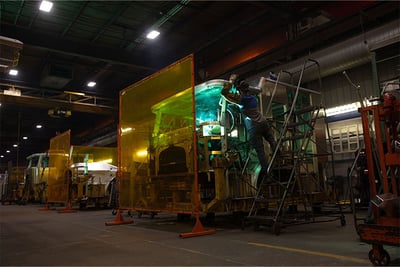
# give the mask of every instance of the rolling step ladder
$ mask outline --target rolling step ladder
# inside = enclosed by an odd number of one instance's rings
[[[243,220],[242,229],[248,224],[253,224],[255,229],[265,226],[271,227],[274,234],[278,235],[283,227],[300,224],[331,221],[340,219],[341,225],[345,225],[344,216],[336,200],[331,199],[327,189],[321,180],[320,175],[315,167],[318,163],[318,156],[333,156],[331,150],[326,148],[327,144],[324,139],[324,148],[317,149],[317,143],[314,132],[317,122],[325,119],[325,111],[323,105],[308,105],[300,103],[299,98],[300,91],[308,90],[309,94],[312,90],[301,88],[300,81],[297,86],[292,86],[295,90],[294,96],[290,104],[290,110],[285,114],[285,119],[277,139],[277,148],[272,154],[266,174],[263,178],[247,217]],[[275,81],[275,92],[277,84],[284,84],[279,82],[280,72]],[[308,62],[306,60],[301,71],[300,80]],[[269,106],[273,100],[273,91]],[[317,150],[318,153],[312,152]]]

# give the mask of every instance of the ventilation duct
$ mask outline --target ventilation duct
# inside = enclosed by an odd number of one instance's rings
[[[44,69],[41,80],[40,85],[40,86],[49,88],[60,89],[64,87],[66,85],[72,80],[73,76],[73,71],[72,67],[58,64],[48,64]]]
[[[294,61],[263,72],[249,78],[250,83],[256,85],[258,82],[260,77],[268,77],[270,71],[277,73],[282,70],[291,73],[294,81],[298,81],[301,70],[305,61],[308,58],[315,60],[319,63],[321,73],[319,74],[317,68],[313,67],[305,71],[302,78],[302,82],[306,82],[318,79],[320,75],[324,77],[365,64],[370,61],[370,52],[400,41],[400,33],[399,20],[395,21],[340,43],[325,49],[312,53],[308,56]],[[284,82],[290,82],[290,79],[289,75],[282,74],[280,80]],[[307,66],[311,66],[311,62]]]

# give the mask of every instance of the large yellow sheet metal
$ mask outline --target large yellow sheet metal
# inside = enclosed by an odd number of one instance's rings
[[[193,101],[192,92],[194,83],[193,78],[193,57],[189,56],[181,60],[145,79],[123,90],[120,95],[120,122],[118,146],[119,152],[120,207],[130,209],[161,210],[173,212],[192,212],[194,208],[194,191],[193,114]]]
[[[68,185],[70,181],[69,168],[69,161],[70,139],[70,130],[58,135],[50,140],[49,161],[49,175],[47,191],[47,202],[63,202],[67,201],[68,193]]]

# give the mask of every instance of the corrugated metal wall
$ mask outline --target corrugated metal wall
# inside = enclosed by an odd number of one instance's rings
[[[322,79],[322,85],[323,99],[322,101],[326,108],[352,103],[360,100],[356,89],[350,85],[345,76],[341,72]],[[374,87],[373,80],[372,63],[369,63],[346,71],[353,83],[360,86],[360,93],[362,98],[366,97],[375,96],[379,94]],[[383,58],[376,63],[379,83],[395,79],[399,79],[399,73],[400,55],[388,58]],[[319,81],[311,81],[304,87],[316,90],[320,90]],[[379,58],[380,51],[377,51],[377,57]]]
[[[356,89],[350,85],[345,76],[342,73],[333,75],[327,77],[322,80],[322,102],[326,108],[338,106],[355,102],[360,100],[357,93]],[[361,86],[360,93],[362,97],[373,95],[373,88],[372,71],[370,65],[364,65],[348,71],[347,72],[353,83]],[[318,83],[314,81],[314,82],[308,84],[306,88],[317,89],[319,88]]]

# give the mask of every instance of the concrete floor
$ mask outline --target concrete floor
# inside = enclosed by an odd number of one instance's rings
[[[346,214],[347,225],[342,227],[339,221],[301,225],[284,228],[279,236],[273,234],[267,228],[256,232],[251,226],[242,230],[237,226],[227,222],[228,216],[218,216],[212,224],[203,224],[206,229],[216,229],[216,234],[190,238],[180,238],[178,234],[192,231],[194,220],[190,219],[177,223],[176,214],[158,214],[152,219],[146,215],[129,217],[127,213],[123,213],[124,220],[134,220],[132,224],[106,226],[104,222],[112,222],[117,217],[108,210],[89,210],[72,213],[59,213],[55,211],[39,211],[40,205],[0,205],[0,266],[7,266],[167,266],[370,266],[368,255],[371,245],[360,242],[354,227],[352,214]],[[384,246],[391,256],[391,265],[400,265],[400,252],[399,247]],[[60,206],[57,210],[64,210]]]

